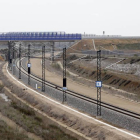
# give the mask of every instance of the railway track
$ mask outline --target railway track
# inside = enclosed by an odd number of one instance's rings
[[[107,109],[109,109],[113,111],[115,111],[122,114],[126,115],[130,117],[132,117],[136,119],[140,119],[140,114],[136,113],[137,112],[133,112],[129,110],[128,110],[112,105],[108,103],[106,103],[102,101],[101,104],[101,106]],[[96,104],[97,104],[97,100],[86,96],[75,92],[70,90],[68,90],[67,89],[66,94],[72,95],[74,97],[78,98],[82,100],[84,100],[91,103]],[[52,83],[48,81],[45,81],[45,85],[46,85],[59,91],[63,92],[62,87]],[[42,81],[43,80],[39,77],[33,74],[30,74],[30,77],[35,80],[41,83]],[[23,67],[23,66],[22,64],[22,69],[25,70],[21,72],[27,76],[28,76],[27,70]],[[19,70],[19,68],[17,64],[17,63],[16,61],[16,66]]]

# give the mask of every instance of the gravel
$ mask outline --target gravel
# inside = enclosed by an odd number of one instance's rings
[[[105,121],[111,124],[119,127],[124,128],[133,132],[140,134],[140,120],[138,119],[133,118],[123,114],[110,110],[103,107],[101,108],[102,112],[102,114],[101,118]],[[66,95],[66,103],[67,105],[73,107],[71,108],[75,108],[80,111],[95,117],[97,113],[97,105],[90,103],[82,99],[80,99],[71,95],[67,94]],[[64,101],[63,100],[63,92],[57,90],[47,86],[46,85],[45,90],[46,95],[60,102]],[[41,88],[41,83],[37,82],[31,78],[31,85],[34,89],[36,82]],[[25,82],[23,83],[27,84],[27,76],[23,74],[22,75],[22,82]],[[16,77],[18,77],[18,72],[16,69]],[[38,91],[41,91],[41,89],[38,89]]]

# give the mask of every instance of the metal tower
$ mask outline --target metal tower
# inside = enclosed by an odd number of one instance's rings
[[[63,48],[63,103],[66,102],[66,87],[67,89],[66,82],[66,48],[67,47]]]
[[[13,58],[12,65],[13,71],[13,75],[15,75],[15,46],[13,45],[12,49],[13,47]]]
[[[51,42],[51,61],[54,62],[54,42]]]
[[[42,92],[45,92],[45,46],[46,45],[42,46]]]
[[[30,47],[31,45],[29,43],[28,48],[28,85],[30,85],[30,76],[31,70],[30,57]]]
[[[100,50],[98,51],[97,52],[97,81],[101,81],[101,50]],[[97,87],[97,116],[101,116],[101,87]]]

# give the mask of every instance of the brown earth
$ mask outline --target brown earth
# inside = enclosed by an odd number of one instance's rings
[[[114,44],[114,45],[121,44],[129,44],[140,43],[140,39],[95,39],[95,44],[98,45],[106,45],[111,44],[109,45]]]
[[[113,87],[117,90],[120,89],[130,93],[125,95],[125,97],[136,101],[140,101],[140,91],[139,93],[140,87],[140,78],[137,76],[133,75],[133,73],[127,74],[123,72],[114,71],[112,70],[102,70],[102,76],[103,84],[110,86],[110,88]],[[140,39],[94,39],[94,42],[97,50],[99,49],[99,46],[103,46],[105,48],[109,50],[113,50],[115,48],[113,47],[114,45],[116,49],[120,49],[118,50],[125,48],[125,51],[128,52],[136,52],[140,51]],[[81,61],[77,61],[68,65],[69,70],[78,75],[81,77],[91,80],[96,81],[96,74],[97,76],[96,70],[96,66],[93,67],[91,64],[87,63],[86,62],[82,64]],[[70,58],[69,53],[76,53],[77,49],[80,54],[81,52],[81,50],[94,50],[93,41],[93,40],[89,39],[85,39],[76,44],[67,50],[68,54],[67,56],[67,60]],[[140,58],[136,56],[128,58],[118,64],[128,64],[126,63],[135,64],[139,64],[140,62]],[[107,59],[108,63],[110,62],[111,65],[111,60]],[[124,92],[122,95],[124,96]],[[86,44],[86,48],[85,46]]]
[[[97,51],[99,48],[99,46],[101,46],[109,50],[114,50],[114,47],[113,46],[117,47],[115,48],[118,49],[117,45],[118,46],[120,46],[119,49],[123,49],[123,46],[128,45],[135,45],[135,44],[140,46],[140,39],[94,39],[94,41]],[[68,48],[67,52],[70,53],[77,53],[75,52],[79,53],[84,50],[94,50],[93,41],[92,39],[85,39],[83,40],[82,40],[78,43],[77,44],[72,46],[72,49],[70,48]],[[134,52],[136,50],[134,49],[133,49]],[[136,49],[138,52],[139,50]],[[75,50],[71,50],[73,49],[75,49]],[[100,49],[102,49],[101,47]],[[132,48],[131,51],[132,52]]]
[[[107,70],[103,70],[102,73],[101,77],[102,77],[103,84],[105,84],[111,87],[114,87],[118,89],[121,89],[128,92],[135,93],[135,94],[140,100],[140,79],[137,78],[137,76],[128,74],[115,73]],[[96,81],[97,77],[97,72],[94,68],[94,70],[89,68],[85,68],[84,66],[73,64],[72,63],[68,65],[68,68],[73,72],[81,77],[83,77],[91,80]]]

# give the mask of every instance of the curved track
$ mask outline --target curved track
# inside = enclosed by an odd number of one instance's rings
[[[131,117],[138,119],[140,119],[140,114],[124,109],[110,104],[103,102],[101,102],[101,106],[114,111],[118,112]],[[67,89],[66,94],[69,94],[80,99],[87,101],[94,104],[97,104],[97,100],[86,96],[84,95],[82,95],[73,91],[69,90],[68,91]],[[50,87],[58,90],[62,92],[63,92],[62,87],[52,83],[48,81],[45,81],[45,85],[49,86]],[[43,80],[39,77],[33,74],[29,75],[31,76],[31,78],[41,83],[42,81]],[[22,71],[22,73],[28,76],[27,70],[22,66],[22,69],[25,71]],[[19,70],[19,68],[17,64],[16,62],[16,66]]]

